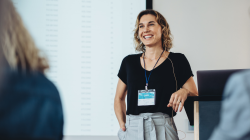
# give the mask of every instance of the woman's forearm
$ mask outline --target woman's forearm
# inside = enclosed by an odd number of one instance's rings
[[[118,120],[120,126],[125,124],[126,122],[126,106],[125,99],[122,99],[124,100],[117,98],[119,99],[115,99],[114,106],[115,113]]]
[[[199,95],[192,92],[187,89],[183,88],[179,89],[181,90],[185,90],[185,91],[187,94],[187,96],[197,96]]]

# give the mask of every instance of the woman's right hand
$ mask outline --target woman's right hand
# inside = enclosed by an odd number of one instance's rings
[[[126,131],[125,123],[122,123],[121,125],[120,123],[120,127],[122,131]]]

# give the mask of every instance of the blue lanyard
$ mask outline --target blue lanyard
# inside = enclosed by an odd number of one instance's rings
[[[155,67],[162,55],[164,51],[164,49],[157,61],[150,73],[148,78],[146,74],[145,63],[145,59],[144,61],[145,52],[143,56],[144,66],[145,73],[146,83],[145,90],[148,90],[148,82],[152,72],[153,71]]]

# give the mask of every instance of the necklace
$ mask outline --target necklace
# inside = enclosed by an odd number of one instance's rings
[[[145,65],[145,60],[143,56],[144,68],[145,72],[146,84],[145,89],[147,92],[148,88],[148,83],[150,76],[156,65],[160,59],[164,51],[165,50],[163,50],[156,63],[151,71],[149,75],[149,77],[147,77]],[[145,57],[145,52],[144,55]]]

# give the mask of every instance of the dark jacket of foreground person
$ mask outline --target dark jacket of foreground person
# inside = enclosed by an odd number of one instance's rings
[[[3,83],[2,88],[0,94],[0,138],[17,139],[42,139],[61,140],[63,136],[63,114],[62,105],[58,91],[54,84],[45,77],[44,74],[38,73],[26,74],[16,73],[8,75]]]

